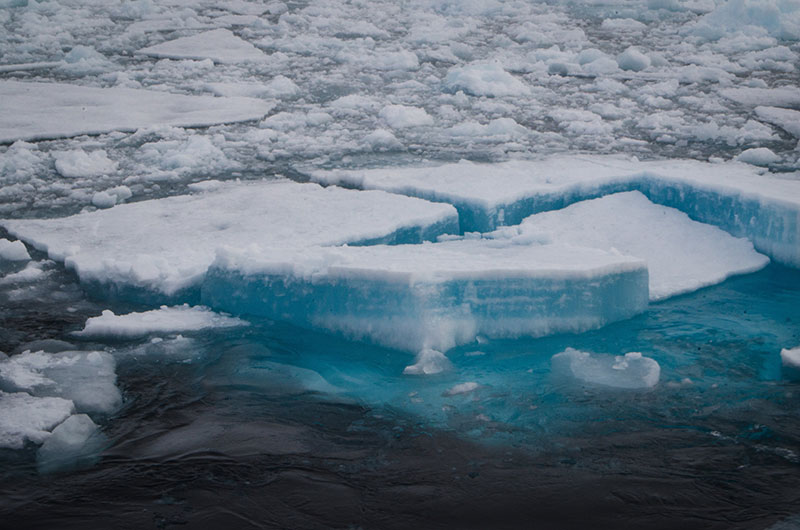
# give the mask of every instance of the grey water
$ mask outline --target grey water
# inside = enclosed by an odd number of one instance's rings
[[[233,331],[204,331],[155,342],[77,342],[69,333],[109,304],[88,299],[69,273],[55,269],[38,292],[27,298],[4,286],[1,320],[3,347],[10,351],[26,341],[50,338],[72,341],[80,348],[113,351],[125,404],[117,414],[99,421],[108,443],[96,464],[87,468],[42,475],[36,471],[35,449],[0,452],[0,526],[7,528],[550,528],[678,528],[792,528],[800,509],[800,374],[781,366],[779,349],[800,344],[800,272],[771,264],[766,270],[657,304],[638,317],[592,332],[533,339],[480,341],[448,352],[455,369],[439,376],[413,377],[401,375],[411,356],[263,320]],[[619,390],[554,376],[549,358],[568,347],[599,353],[641,352],[661,364],[660,384],[648,390]],[[447,390],[466,381],[479,383],[473,392],[452,395]],[[120,304],[114,310],[138,309]]]

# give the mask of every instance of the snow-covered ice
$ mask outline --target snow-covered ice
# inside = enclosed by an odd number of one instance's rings
[[[124,295],[137,296],[139,291],[159,297],[175,295],[184,289],[198,286],[219,247],[246,247],[254,243],[266,247],[301,247],[315,245],[363,244],[373,242],[420,242],[457,230],[457,215],[452,206],[403,197],[379,191],[364,192],[277,180],[271,181],[229,183],[213,191],[120,205],[107,210],[85,213],[62,219],[36,220],[5,220],[0,222],[8,231],[76,271],[80,279]]]
[[[97,177],[106,174],[112,173],[117,170],[118,164],[108,158],[107,153],[103,150],[99,150],[87,153],[81,149],[54,153],[55,167],[59,174],[65,177],[75,178],[82,177]]]
[[[39,444],[46,440],[51,430],[70,416],[75,411],[72,401],[56,397],[35,397],[23,392],[15,392],[9,393],[0,391],[0,448],[18,449],[23,447],[26,441]]]
[[[639,259],[596,249],[556,245],[514,245],[503,241],[465,240],[417,245],[312,248],[289,252],[272,248],[220,251],[202,287],[202,303],[235,314],[250,314],[288,321],[301,326],[331,331],[350,338],[412,352],[431,350],[441,352],[475,340],[480,335],[491,337],[541,336],[561,332],[580,332],[629,317],[644,310],[648,302],[647,271],[644,263]],[[422,361],[420,371],[429,364]]]
[[[259,61],[263,61],[267,59],[266,55],[252,44],[240,38],[227,29],[216,29],[187,37],[183,37],[140,49],[137,53],[159,58],[192,59],[210,59],[217,63],[233,63]]]
[[[756,115],[762,120],[771,123],[780,127],[795,137],[800,138],[800,111],[786,108],[765,106],[756,106],[755,111]]]
[[[11,261],[21,261],[30,260],[30,256],[24,244],[20,241],[10,241],[6,239],[0,238],[0,259]]]
[[[659,383],[661,368],[657,361],[651,358],[643,356],[640,352],[630,352],[622,355],[595,354],[570,348],[553,356],[551,360],[552,369],[554,374],[573,378],[584,383],[619,389],[645,389],[653,387]]]
[[[615,251],[644,260],[648,267],[650,300],[657,300],[692,291],[721,282],[730,276],[759,270],[768,264],[769,259],[754,250],[751,241],[736,238],[716,227],[692,221],[687,215],[675,209],[653,204],[639,191],[616,194],[577,203],[560,210],[536,214],[524,220],[521,225],[499,230],[491,236],[503,238],[507,237],[519,244],[550,242]]]
[[[800,227],[796,221],[800,208],[800,181],[766,174],[760,169],[744,163],[712,163],[689,160],[639,161],[616,156],[558,156],[529,161],[514,160],[500,163],[484,164],[465,161],[437,166],[324,171],[314,170],[306,172],[312,180],[327,184],[339,184],[366,189],[378,189],[452,204],[458,209],[462,232],[486,232],[505,225],[515,225],[531,214],[563,208],[575,202],[621,191],[639,190],[653,202],[681,210],[694,220],[715,225],[736,236],[750,239],[758,251],[781,263],[800,268]]]
[[[97,134],[112,131],[134,131],[140,128],[161,125],[195,127],[260,119],[274,107],[273,103],[253,98],[194,96],[127,88],[96,88],[52,82],[27,82],[0,80],[0,113],[3,117],[0,127],[0,144],[20,140],[35,140],[68,137],[84,134]],[[65,167],[74,166],[74,161]]]
[[[116,315],[111,310],[105,310],[100,316],[89,318],[81,331],[75,333],[76,336],[95,339],[128,339],[137,338],[152,334],[157,334],[192,331],[210,328],[220,328],[246,326],[247,322],[214,312],[207,308],[184,305],[172,307],[162,306],[161,308],[145,312]]]

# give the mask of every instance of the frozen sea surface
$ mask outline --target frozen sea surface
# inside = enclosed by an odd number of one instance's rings
[[[786,0],[553,1],[549,2],[412,0],[281,2],[0,0],[0,219],[0,321],[0,517],[13,528],[157,527],[438,528],[598,527],[791,528],[798,525],[800,282],[798,111],[800,6]],[[648,264],[649,280],[637,278],[637,308],[599,329],[562,327],[542,333],[492,333],[509,325],[498,310],[522,307],[542,290],[512,291],[491,257],[492,244],[524,258],[550,239],[570,239],[573,256],[603,255],[608,262]],[[199,302],[204,283],[220,306],[242,300],[270,269],[292,285],[291,295],[328,310],[320,290],[346,276],[368,284],[370,297],[344,304],[342,314],[394,302],[376,284],[391,283],[400,294],[423,286],[420,296],[462,316],[486,306],[490,332],[471,325],[458,341],[420,342],[442,330],[425,310],[412,315],[432,333],[388,325],[398,339],[380,346],[322,332],[329,327],[278,314],[179,305]],[[604,197],[605,210],[587,201],[614,192],[642,192],[652,204]],[[372,320],[344,320],[363,335],[386,336]],[[476,291],[467,276],[491,273],[494,291]],[[275,186],[314,191],[276,199],[260,191]],[[450,291],[419,280],[433,270],[452,281]],[[382,191],[320,189],[308,179]],[[511,260],[516,275],[529,279],[536,267]],[[441,248],[472,248],[445,264]],[[661,246],[648,223],[672,228]],[[592,290],[564,292],[588,306]],[[586,309],[568,297],[548,308]],[[392,244],[423,242],[413,253]],[[619,161],[600,170],[595,159]],[[544,289],[552,303],[560,292]]]

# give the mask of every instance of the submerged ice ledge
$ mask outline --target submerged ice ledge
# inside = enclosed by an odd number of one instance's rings
[[[432,244],[389,246],[318,248],[287,252],[266,248],[221,251],[202,287],[202,303],[236,314],[248,314],[288,321],[301,326],[327,330],[354,339],[405,351],[446,350],[475,340],[477,336],[498,337],[542,336],[561,332],[581,332],[630,317],[646,309],[648,302],[647,266],[639,259],[597,249],[552,245],[519,245],[487,240],[464,240]]]
[[[491,164],[463,162],[433,167],[319,171],[305,172],[312,180],[326,185],[335,184],[362,189],[377,189],[452,204],[458,209],[461,232],[487,232],[502,226],[516,225],[531,214],[561,209],[573,203],[623,191],[640,191],[653,202],[678,209],[697,221],[715,225],[738,237],[747,237],[758,250],[778,262],[793,267],[800,267],[800,182],[762,174],[762,170],[743,163],[707,163],[689,160],[643,162],[612,156],[555,156],[537,161],[513,161]]]

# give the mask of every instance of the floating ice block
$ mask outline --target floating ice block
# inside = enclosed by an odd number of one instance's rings
[[[268,56],[250,43],[240,38],[227,29],[216,29],[187,37],[183,37],[141,49],[135,53],[160,58],[189,59],[210,59],[217,63],[235,63],[259,61],[265,61]]]
[[[535,214],[526,219],[519,226],[502,228],[488,236],[507,239],[522,244],[532,241],[549,241],[616,251],[645,260],[648,266],[651,300],[658,300],[695,290],[721,282],[732,275],[753,272],[769,264],[769,258],[755,251],[751,242],[742,238],[736,238],[716,227],[689,219],[687,215],[675,209],[654,204],[638,191],[615,194],[574,204],[560,210]]]
[[[134,131],[143,127],[162,125],[186,127],[198,127],[260,119],[274,107],[273,103],[253,98],[197,96],[173,94],[149,90],[122,88],[97,88],[58,83],[0,81],[0,143],[8,143],[18,140],[35,140],[70,137],[85,134],[98,134],[113,131]]]
[[[475,340],[478,335],[493,337],[541,336],[562,332],[580,332],[633,316],[646,308],[649,299],[646,265],[638,259],[594,249],[552,245],[518,245],[486,240],[462,240],[434,244],[304,249],[293,253],[270,249],[222,250],[201,287],[204,304],[236,314],[257,315],[333,332],[355,339],[405,351],[443,350]]]
[[[544,211],[561,209],[575,202],[616,192],[639,190],[654,202],[681,210],[695,220],[715,225],[736,236],[750,239],[757,250],[786,265],[800,268],[800,181],[768,174],[747,164],[735,162],[716,164],[688,160],[643,162],[611,156],[576,156],[572,155],[529,161],[514,161],[492,164],[462,162],[434,167],[354,170],[313,171],[307,173],[312,180],[325,184],[340,184],[363,189],[378,189],[452,204],[459,210],[461,231],[487,232],[501,226],[518,224],[527,216]]]
[[[364,192],[277,180],[222,185],[209,192],[119,205],[111,209],[81,214],[66,218],[42,220],[2,220],[0,224],[16,237],[48,253],[51,258],[75,270],[83,283],[104,289],[106,295],[162,301],[171,297],[192,301],[191,288],[198,286],[218,247],[226,245],[243,247],[255,243],[262,246],[295,247],[322,245],[389,243],[415,243],[436,238],[440,234],[457,231],[457,214],[453,207],[378,191]]]

